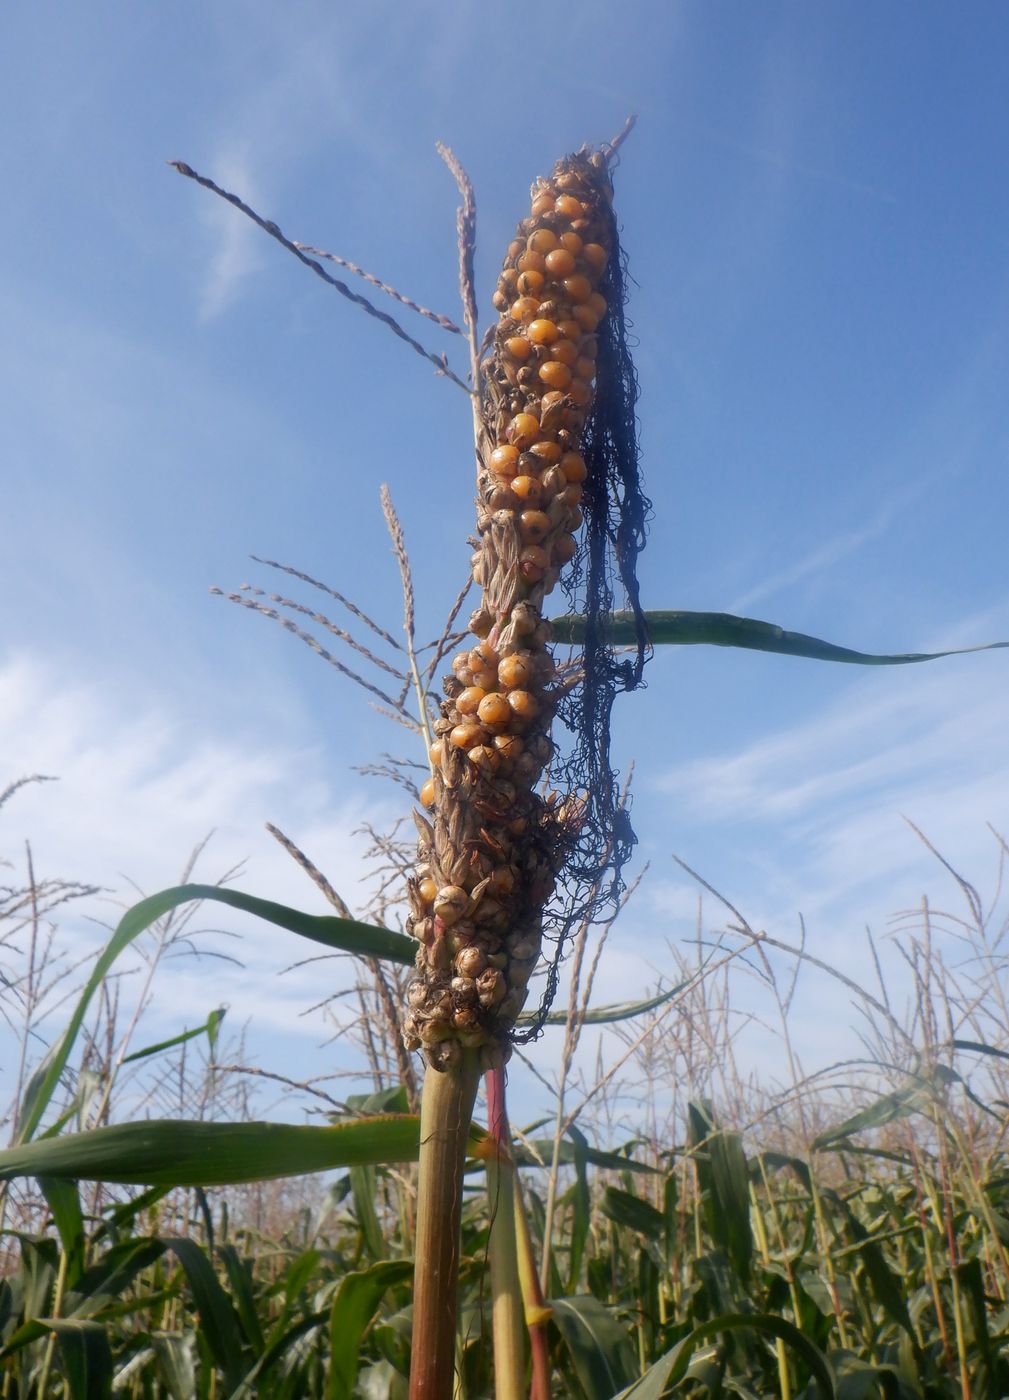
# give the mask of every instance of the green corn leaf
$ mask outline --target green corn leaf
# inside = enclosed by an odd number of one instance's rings
[[[586,1163],[605,1169],[650,1174],[661,1174],[659,1169],[620,1154],[585,1146],[583,1150]],[[517,1141],[512,1149],[516,1165],[522,1167],[550,1167],[554,1146],[552,1139],[536,1139],[530,1141],[530,1149]],[[571,1142],[561,1140],[559,1159],[563,1165],[574,1165],[577,1160],[577,1150]],[[3,1154],[0,1154],[0,1175],[2,1175]]]
[[[108,1400],[112,1393],[113,1368],[111,1351],[104,1327],[95,1322],[61,1319],[39,1319],[46,1329],[55,1333],[58,1341],[69,1393],[73,1400]]]
[[[966,1039],[954,1038],[951,1043],[953,1047],[997,1058],[1009,1060],[1009,1051],[992,1046],[982,1042]]]
[[[227,1400],[248,1400],[252,1397],[268,1393],[259,1387],[259,1383],[265,1374],[284,1359],[287,1353],[304,1337],[325,1325],[328,1316],[323,1312],[316,1312],[303,1317],[290,1327],[283,1335],[272,1341],[240,1383],[231,1393]],[[289,1386],[274,1393],[293,1399],[300,1393]]]
[[[386,1115],[345,1121],[327,1127],[297,1126],[278,1123],[219,1123],[167,1120],[128,1123],[31,1143],[0,1152],[0,1179],[44,1175],[142,1185],[214,1186],[264,1180],[362,1164],[382,1164],[417,1160],[420,1122],[415,1115]]]
[[[608,1005],[588,1010],[580,1019],[581,1024],[608,1024],[628,1019],[645,1014],[667,1003],[689,984],[684,981],[665,992],[645,1001],[632,1002]],[[543,1021],[543,1025],[566,1025],[568,1021],[568,1012],[550,1012]],[[537,1019],[532,1013],[519,1017],[518,1026],[531,1024]]]
[[[753,1249],[752,1229],[750,1213],[748,1168],[739,1135],[717,1129],[710,1103],[688,1103],[688,1122],[700,1184],[705,1195],[705,1212],[712,1237],[729,1255],[739,1276],[745,1280],[749,1274]]]
[[[75,1287],[65,1294],[64,1313],[68,1316],[79,1318],[91,1317],[101,1310],[108,1308],[112,1301],[123,1296],[140,1273],[159,1259],[164,1252],[162,1243],[154,1238],[130,1237],[104,1251],[80,1277]]]
[[[384,959],[412,966],[415,960],[417,946],[414,940],[392,930],[334,916],[312,915],[266,900],[223,887],[195,884],[189,884],[164,890],[136,904],[124,918],[143,920],[145,928],[172,909],[184,903],[201,900],[215,901],[251,914],[330,948],[362,956]]]
[[[252,1277],[252,1261],[243,1259],[233,1245],[226,1243],[219,1247],[217,1253],[226,1273],[231,1294],[248,1344],[258,1358],[264,1352],[265,1342],[258,1315]]]
[[[831,1366],[825,1355],[795,1325],[771,1313],[738,1313],[720,1316],[697,1327],[661,1358],[637,1381],[612,1396],[612,1400],[657,1400],[686,1374],[692,1353],[701,1343],[727,1332],[739,1330],[752,1330],[780,1338],[798,1354],[816,1381],[820,1400],[835,1400],[837,1393],[835,1381]]]
[[[331,1350],[327,1388],[327,1400],[343,1400],[354,1393],[361,1356],[361,1342],[388,1288],[409,1281],[413,1272],[412,1261],[380,1261],[363,1271],[346,1274],[341,1280],[334,1299],[330,1316],[330,1338]]]
[[[66,1260],[65,1271],[65,1285],[69,1290],[75,1287],[83,1271],[85,1244],[85,1226],[78,1188],[76,1182],[52,1176],[41,1176],[38,1182],[51,1213]]]
[[[166,1248],[175,1254],[185,1273],[199,1321],[199,1329],[205,1338],[215,1364],[223,1373],[230,1388],[234,1388],[240,1381],[245,1370],[239,1338],[241,1334],[238,1318],[230,1299],[223,1289],[207,1256],[193,1239],[171,1238],[163,1241]]]
[[[626,1226],[644,1235],[650,1240],[661,1241],[665,1227],[665,1216],[648,1202],[616,1187],[607,1186],[601,1204],[602,1212],[617,1224]]]
[[[845,1120],[838,1126],[819,1135],[811,1145],[814,1150],[822,1149],[846,1138],[855,1133],[887,1124],[925,1110],[934,1102],[941,1089],[953,1083],[962,1082],[958,1073],[937,1063],[924,1073],[918,1075],[904,1088],[881,1096],[866,1108]]]
[[[590,1294],[550,1300],[549,1305],[553,1310],[553,1320],[567,1345],[576,1375],[588,1400],[608,1400],[633,1380],[637,1368],[634,1347],[626,1330],[606,1307]]]
[[[209,1014],[205,1023],[171,1038],[136,1051],[124,1057],[122,1063],[126,1064],[161,1053],[196,1038],[206,1035],[212,1050],[216,1045],[220,1025],[226,1013],[226,1008],[219,1008]]]
[[[139,902],[125,914],[97,960],[65,1030],[34,1074],[21,1107],[17,1143],[28,1143],[35,1134],[57,1088],[92,998],[121,953],[156,920],[180,904],[203,899],[214,900],[253,914],[330,947],[365,956],[384,958],[412,965],[416,949],[412,940],[393,931],[330,916],[314,916],[234,891],[214,886],[192,884],[168,889]]]
[[[930,653],[870,654],[829,643],[805,634],[787,631],[776,625],[727,613],[674,611],[648,611],[644,615],[651,645],[693,645],[700,644],[758,650],[812,659],[863,665],[904,665],[934,660],[949,656],[1009,647],[1009,641]],[[585,618],[569,615],[551,620],[554,641],[580,645],[585,639]],[[636,644],[636,637],[633,613],[616,612],[610,615],[607,638],[614,645]]]
[[[365,1249],[372,1260],[385,1259],[387,1252],[382,1229],[376,1210],[376,1175],[374,1167],[369,1164],[351,1167],[349,1175],[355,1215],[362,1237]]]
[[[569,1275],[567,1287],[569,1293],[573,1293],[577,1286],[585,1246],[590,1228],[591,1202],[587,1171],[587,1152],[589,1148],[588,1140],[578,1127],[572,1124],[568,1129],[568,1134],[574,1146],[575,1181],[571,1191],[573,1214],[570,1236]]]

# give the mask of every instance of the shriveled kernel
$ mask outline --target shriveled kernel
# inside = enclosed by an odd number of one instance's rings
[[[509,337],[505,342],[505,349],[510,356],[517,361],[524,362],[529,359],[532,349],[529,341],[521,336]]]
[[[580,379],[572,379],[567,392],[576,405],[580,407],[586,407],[591,403],[592,395],[592,388],[590,384]]]
[[[575,342],[565,338],[557,341],[550,348],[550,355],[551,359],[559,361],[570,367],[578,360],[578,352]]]
[[[478,712],[481,723],[492,731],[499,731],[505,728],[511,720],[511,713],[508,700],[505,696],[499,693],[492,693],[485,696],[481,702]]]
[[[524,740],[519,736],[511,734],[503,734],[494,736],[493,743],[494,748],[502,756],[502,761],[510,763],[517,759],[522,753],[524,749]]]
[[[549,557],[544,549],[540,546],[530,545],[522,550],[520,556],[520,570],[524,578],[531,583],[539,583],[549,566]]]
[[[572,307],[572,315],[585,332],[592,333],[597,329],[601,318],[593,308],[585,303]]]
[[[572,220],[581,218],[585,212],[581,201],[572,195],[566,194],[559,197],[555,202],[555,213]]]
[[[584,186],[581,176],[575,171],[568,169],[559,174],[554,182],[557,188],[565,192],[583,192]]]
[[[505,865],[496,867],[491,873],[489,879],[489,891],[497,897],[510,895],[516,886],[517,874],[513,866]]]
[[[529,452],[537,458],[540,465],[551,465],[559,462],[563,454],[563,450],[559,443],[547,440],[541,440],[530,447]]]
[[[456,707],[462,715],[470,715],[476,712],[481,701],[486,693],[484,689],[478,686],[472,686],[465,689],[455,700]]]
[[[605,316],[608,310],[608,304],[604,296],[597,291],[593,291],[587,300],[588,307],[596,313],[600,320]]]
[[[545,260],[546,271],[553,277],[560,278],[569,276],[575,271],[575,256],[564,247],[559,247],[547,254]]]
[[[564,499],[570,507],[577,507],[583,498],[583,486],[579,483],[573,483],[566,488],[564,492]]]
[[[538,372],[540,380],[552,387],[558,389],[564,389],[569,385],[572,377],[570,367],[557,360],[550,360],[541,365]]]
[[[481,1005],[488,1008],[499,1004],[503,999],[508,989],[501,972],[493,968],[489,968],[477,978],[477,988],[479,1000]]]
[[[539,478],[525,475],[515,477],[512,486],[512,490],[519,500],[533,505],[538,504],[542,497],[542,486]]]
[[[544,497],[548,499],[558,495],[566,489],[567,481],[561,465],[557,464],[547,469],[540,480]]]
[[[541,510],[531,509],[522,512],[520,519],[520,531],[523,541],[528,544],[540,544],[550,531],[550,521],[547,515]]]
[[[534,632],[540,623],[539,613],[536,607],[529,602],[521,601],[514,607],[511,617],[511,626],[516,636],[525,636]]]
[[[544,214],[553,210],[555,203],[555,198],[551,193],[543,192],[535,197],[531,206],[531,212],[534,217],[539,217]]]
[[[582,247],[581,256],[591,269],[598,273],[604,269],[608,260],[608,254],[605,248],[597,243],[589,242]]]
[[[491,610],[484,606],[480,606],[471,613],[467,625],[470,632],[484,639],[494,627],[495,617]],[[507,492],[508,488],[500,486],[496,490]]]
[[[434,899],[433,908],[434,915],[446,926],[456,923],[462,916],[469,905],[469,897],[465,890],[455,885],[448,885],[439,889]]]
[[[558,329],[562,337],[577,342],[583,333],[583,328],[579,322],[572,318],[561,319],[558,323]]]
[[[508,436],[512,445],[521,450],[529,446],[537,439],[540,429],[539,420],[531,414],[523,412],[514,416],[508,426]]]
[[[453,747],[467,751],[481,742],[484,736],[484,731],[480,724],[474,722],[457,724],[450,733],[449,738]]]
[[[435,801],[436,795],[436,787],[434,778],[430,778],[425,781],[420,790],[419,795],[421,804],[425,807],[431,807]]]
[[[462,950],[456,955],[455,966],[458,974],[463,977],[474,979],[480,975],[485,969],[487,964],[485,954],[479,949],[475,947],[470,947]]]
[[[556,324],[551,320],[543,318],[532,319],[528,326],[527,331],[529,340],[537,344],[549,344],[558,339],[560,333]]]
[[[588,303],[592,294],[592,287],[587,277],[581,274],[575,274],[564,279],[563,286],[569,298],[575,303]]]
[[[555,539],[551,546],[551,556],[555,565],[562,565],[570,561],[578,551],[578,542],[572,534],[562,534]]]
[[[560,245],[575,256],[580,255],[583,245],[583,241],[581,237],[578,233],[569,230],[560,235]]]
[[[453,672],[464,686],[472,684],[472,678],[469,666],[470,656],[470,652],[460,652],[453,658],[452,665]]]
[[[519,455],[519,451],[517,447],[510,445],[503,445],[494,449],[490,455],[490,467],[497,474],[506,477],[511,477],[516,473]]]
[[[556,234],[552,230],[545,228],[540,228],[531,234],[527,241],[527,248],[531,251],[538,252],[545,255],[557,247],[559,241]]]
[[[496,772],[501,762],[501,758],[497,751],[488,745],[478,745],[468,751],[467,756],[471,763],[483,772],[492,773]]]
[[[536,297],[545,285],[546,277],[544,273],[534,269],[520,273],[517,280],[517,290],[524,297]]]
[[[496,667],[499,661],[499,652],[488,640],[483,639],[469,653],[471,666],[475,668],[479,666],[490,667]]]

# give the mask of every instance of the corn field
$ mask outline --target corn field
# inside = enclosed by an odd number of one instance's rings
[[[23,869],[0,892],[1,1002],[17,1069],[3,1153],[0,1355],[3,1400],[230,1397],[660,1400],[662,1396],[999,1398],[1009,1395],[1009,1015],[1002,880],[989,903],[939,856],[953,911],[926,901],[896,936],[914,989],[906,1011],[895,1010],[885,984],[869,988],[750,924],[703,880],[705,926],[670,978],[638,1001],[613,1006],[598,995],[598,962],[642,876],[632,875],[629,787],[609,761],[610,708],[629,705],[656,648],[725,644],[851,665],[922,664],[941,654],[873,656],[732,614],[646,609],[635,567],[652,522],[638,469],[636,382],[622,316],[627,294],[612,179],[632,123],[609,144],[569,154],[533,186],[492,297],[498,320],[484,333],[474,283],[476,196],[455,155],[440,150],[459,187],[458,266],[468,373],[460,373],[342,279],[345,268],[429,319],[431,313],[342,258],[287,237],[278,224],[182,161],[174,169],[254,223],[340,296],[384,323],[470,402],[477,503],[469,581],[436,639],[419,643],[407,536],[386,489],[381,499],[403,585],[405,646],[344,595],[290,565],[262,562],[349,611],[364,643],[309,603],[250,587],[223,595],[308,644],[408,729],[417,754],[374,766],[399,784],[415,828],[373,832],[371,901],[355,913],[295,840],[270,828],[334,912],[312,915],[184,872],[181,883],[135,903],[86,967],[60,949],[60,920],[97,891]],[[131,1020],[119,1012],[119,960],[142,950],[147,990],[165,958],[190,941],[193,910],[222,904],[355,961],[356,1041],[368,1090],[340,1098],[324,1075],[297,1083],[249,1060],[222,1028],[222,1011],[166,1041],[142,1046],[144,993]],[[861,1018],[864,1057],[807,1079],[790,1037],[800,977],[828,978]],[[507,1066],[549,1025],[561,1039],[545,1115],[532,1122],[508,1100]],[[744,1069],[736,1047],[752,980],[760,980],[790,1082],[772,1086]],[[272,1080],[326,1123],[261,1120],[263,1082]],[[38,1028],[56,1007],[63,1029],[45,1046]],[[993,833],[1000,878],[1009,847]],[[17,803],[17,776],[0,800]]]

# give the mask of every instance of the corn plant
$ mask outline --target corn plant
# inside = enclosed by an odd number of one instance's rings
[[[111,1297],[142,1287],[168,1311],[119,1373],[120,1388],[156,1361],[167,1394],[351,1396],[364,1368],[393,1395],[408,1363],[411,1400],[442,1400],[494,1386],[498,1400],[547,1400],[563,1347],[577,1395],[658,1397],[681,1384],[701,1393],[838,1395],[837,1371],[855,1376],[839,1393],[931,1394],[937,1364],[899,1291],[890,1250],[921,1250],[939,1317],[956,1312],[960,1374],[978,1357],[993,1386],[1003,1384],[1006,1370],[988,1333],[985,1288],[1005,1287],[1001,1183],[979,1179],[970,1201],[953,1200],[941,1172],[916,1172],[921,1217],[968,1211],[971,1248],[944,1280],[917,1231],[904,1185],[867,1213],[800,1159],[747,1158],[739,1135],[723,1130],[707,1104],[689,1107],[687,1143],[656,1161],[595,1150],[562,1105],[545,1159],[516,1146],[509,1128],[503,1069],[514,1045],[557,1018],[569,1026],[670,1011],[682,987],[635,1006],[550,1012],[565,933],[610,915],[624,895],[621,872],[633,839],[609,759],[609,712],[617,691],[635,689],[650,650],[659,645],[719,644],[864,665],[919,663],[935,655],[870,656],[747,618],[641,609],[634,567],[649,507],[637,476],[634,378],[623,334],[623,265],[613,210],[612,166],[628,129],[607,146],[566,156],[535,187],[492,298],[500,319],[482,340],[472,273],[476,208],[468,179],[451,152],[443,152],[463,194],[458,225],[467,378],[322,265],[346,261],[290,239],[241,200],[179,161],[176,170],[236,206],[338,293],[380,319],[467,395],[473,420],[478,512],[471,575],[481,594],[434,708],[428,690],[450,638],[447,630],[423,676],[411,640],[404,695],[413,687],[429,775],[418,792],[416,862],[407,880],[406,932],[348,917],[311,915],[222,886],[183,884],[139,902],[124,917],[94,966],[66,1027],[24,1091],[14,1144],[0,1156],[3,1177],[38,1176],[60,1239],[32,1247],[38,1298],[3,1346],[10,1357],[41,1345],[41,1362],[3,1390],[11,1400],[46,1397],[57,1345],[71,1395],[108,1394],[112,1355],[104,1328]],[[404,1083],[323,1127],[261,1122],[150,1121],[68,1133],[53,1108],[91,1004],[122,951],[168,911],[200,899],[220,902],[329,948],[412,971],[391,1020],[425,1065],[419,1118],[410,1112]],[[283,1279],[267,1277],[204,1217],[205,1246],[148,1232],[88,1263],[78,1181],[96,1180],[150,1189],[115,1218],[122,1232],[159,1194],[338,1170],[356,1209],[357,1245],[332,1249],[326,1279],[316,1245],[283,1254]],[[389,1257],[374,1203],[377,1175],[419,1161],[415,1219],[388,1232],[415,1264]],[[494,1368],[469,1342],[469,1324],[482,1307],[483,1256],[488,1255]],[[548,921],[558,934],[538,1011],[525,1009]],[[194,1340],[179,1326],[180,1268],[200,1317]],[[572,609],[550,621],[543,609],[567,569]],[[519,1173],[538,1160],[552,1163],[546,1200]],[[817,1152],[882,1119],[877,1112],[809,1145]],[[387,1298],[396,1310],[369,1335],[376,1349],[361,1367],[360,1342]],[[486,1166],[487,1196],[467,1199],[466,1176],[476,1162]],[[935,1110],[945,1084],[934,1073],[913,1106]],[[488,1129],[472,1125],[480,1075],[487,1076]],[[574,736],[572,753],[561,756],[552,723],[558,712]],[[564,1274],[559,1271],[557,1225],[569,1221]],[[593,1201],[588,1166],[610,1174]],[[560,667],[550,641],[578,649]],[[568,1192],[558,1186],[566,1163],[574,1176]],[[815,1252],[817,1278],[802,1271]]]

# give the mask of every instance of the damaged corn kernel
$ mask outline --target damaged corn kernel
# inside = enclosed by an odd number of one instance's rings
[[[556,703],[553,663],[541,604],[577,551],[581,495],[589,471],[578,446],[592,398],[598,349],[597,330],[608,309],[604,284],[611,242],[611,191],[605,159],[599,154],[578,153],[533,188],[531,210],[510,245],[493,301],[500,314],[485,372],[480,418],[478,493],[479,541],[472,568],[483,598],[470,623],[475,643],[454,658],[430,755],[432,775],[422,794],[424,813],[417,813],[420,878],[411,882],[410,930],[418,941],[417,976],[409,988],[403,1034],[410,1049],[421,1049],[435,1070],[457,1065],[463,1047],[480,1047],[485,1068],[501,1063],[509,1054],[509,1035],[525,1001],[541,947],[543,913],[574,828],[571,800],[543,797],[538,790],[553,749],[548,731]]]

